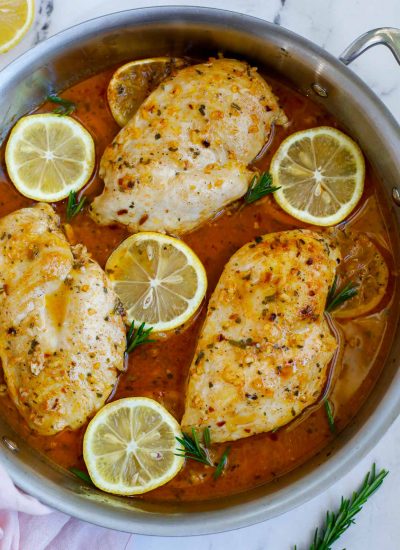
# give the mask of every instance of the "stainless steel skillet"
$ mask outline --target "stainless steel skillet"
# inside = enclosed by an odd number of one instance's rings
[[[166,54],[185,55],[205,57],[221,51],[228,55],[245,58],[256,65],[282,75],[297,89],[324,104],[359,142],[381,180],[382,189],[387,205],[386,215],[396,256],[400,257],[399,227],[400,221],[400,128],[378,98],[346,65],[367,48],[380,43],[389,46],[400,63],[400,31],[395,29],[377,29],[359,38],[338,60],[310,42],[282,28],[248,16],[209,8],[156,7],[122,12],[94,19],[60,33],[23,55],[0,73],[0,141],[4,139],[11,125],[21,116],[42,102],[50,90],[59,90],[103,69],[131,59]],[[397,388],[400,383],[400,333],[397,318],[391,321],[397,327],[394,342],[382,374],[367,402],[354,420],[329,448],[295,471],[264,487],[227,499],[190,505],[145,503],[135,499],[126,499],[102,493],[82,485],[68,473],[51,464],[27,445],[7,424],[7,418],[0,418],[0,458],[19,486],[51,506],[85,520],[115,529],[151,535],[195,535],[233,529],[265,520],[301,504],[325,489],[357,463],[376,443],[400,412],[400,395]]]

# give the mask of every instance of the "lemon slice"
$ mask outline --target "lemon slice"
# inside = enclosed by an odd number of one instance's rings
[[[357,144],[342,132],[330,127],[319,127],[294,133],[283,141],[272,159],[270,170],[273,177],[273,185],[281,188],[273,194],[276,200],[283,210],[302,221],[313,225],[328,226],[337,224],[349,215],[361,197],[364,188],[365,162],[361,151]]]
[[[152,326],[154,332],[170,331],[185,323],[198,309],[204,297],[207,287],[207,278],[205,270],[201,262],[194,252],[181,240],[154,232],[142,232],[127,238],[110,256],[106,265],[106,270],[116,293],[124,305],[129,322],[134,321]]]
[[[16,45],[23,37],[31,26],[34,14],[34,0],[0,0],[0,53],[4,53]]]
[[[386,292],[389,278],[389,270],[385,260],[376,246],[366,234],[347,230],[343,231],[339,230],[335,237],[342,253],[343,260],[338,269],[339,281],[338,289],[342,280],[344,284],[350,281],[357,285],[357,295],[345,302],[337,309],[332,312],[333,317],[342,319],[358,317],[369,313],[379,304]]]
[[[90,476],[94,484],[104,491],[121,495],[133,495],[145,493],[166,483],[174,477],[183,466],[184,458],[175,455],[176,449],[176,437],[181,437],[181,429],[174,417],[156,401],[143,397],[132,397],[118,400],[108,404],[100,410],[90,422],[84,436],[83,447],[84,460]]]
[[[83,187],[89,179],[93,170],[95,161],[95,149],[93,139],[87,130],[78,122],[71,117],[52,114],[37,114],[24,117],[15,125],[10,135],[6,148],[5,160],[9,176],[19,192],[25,196],[38,201],[53,202],[61,200],[67,197],[71,191],[76,191]]]
[[[182,58],[160,57],[133,61],[126,64],[117,69],[113,75],[108,87],[107,94],[108,102],[113,116],[115,120],[121,127],[124,127],[150,93],[160,84],[160,82],[170,75],[177,69],[181,68],[187,64]]]

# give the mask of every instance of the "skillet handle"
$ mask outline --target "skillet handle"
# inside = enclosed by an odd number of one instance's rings
[[[396,60],[400,65],[400,29],[388,27],[384,27],[380,28],[374,29],[365,33],[359,37],[351,44],[346,49],[338,58],[346,65],[348,65],[368,49],[377,45],[382,44],[388,47],[392,52]]]

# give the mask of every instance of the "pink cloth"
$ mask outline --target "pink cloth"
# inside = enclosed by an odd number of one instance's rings
[[[23,493],[15,487],[4,467],[0,463],[0,550],[111,550],[126,550],[131,539],[131,534],[105,529],[73,518],[61,513],[53,511],[39,502],[34,498]]]

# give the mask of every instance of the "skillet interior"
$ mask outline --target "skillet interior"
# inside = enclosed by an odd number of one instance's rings
[[[398,126],[376,96],[341,63],[310,43],[283,29],[256,19],[224,11],[194,8],[148,8],[106,16],[77,26],[54,37],[26,54],[3,71],[0,81],[0,126],[3,140],[15,120],[42,102],[50,90],[61,90],[103,69],[131,59],[166,54],[185,55],[206,57],[220,51],[224,54],[246,59],[258,66],[283,77],[304,94],[311,94],[325,105],[359,142],[382,181],[382,190],[387,200],[387,218],[394,250],[399,250],[399,215],[390,199],[400,165],[400,142]],[[385,368],[370,397],[358,415],[330,447],[303,466],[273,483],[235,497],[210,503],[185,504],[183,508],[175,504],[155,504],[103,494],[84,486],[60,469],[50,464],[25,444],[7,425],[5,419],[0,419],[0,436],[6,436],[17,443],[20,452],[2,451],[2,458],[18,485],[52,506],[73,515],[108,527],[145,534],[162,535],[185,535],[215,532],[240,527],[261,521],[287,510],[314,496],[347,471],[375,444],[400,411],[400,396],[396,394],[396,383],[400,378],[397,371],[400,343],[397,335]],[[327,89],[328,97],[320,98],[311,89],[315,82]]]

